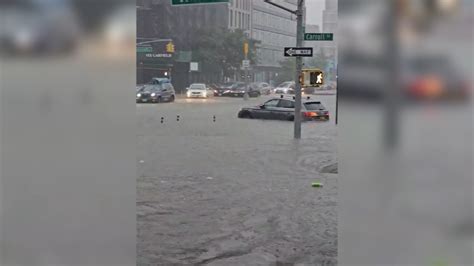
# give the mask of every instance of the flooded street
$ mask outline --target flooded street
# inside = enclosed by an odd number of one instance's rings
[[[212,265],[278,265],[282,263],[321,265],[337,265],[337,223],[336,219],[337,191],[337,174],[320,173],[323,167],[336,163],[336,128],[334,124],[335,95],[312,96],[321,101],[330,111],[331,121],[303,123],[303,138],[299,141],[292,140],[293,126],[292,122],[237,119],[239,107],[256,105],[266,100],[270,95],[245,101],[240,98],[212,98],[208,100],[194,100],[178,99],[175,104],[137,105],[138,127],[137,137],[138,153],[137,211],[138,233],[138,265],[164,265],[177,264]],[[323,188],[311,187],[312,182],[322,182]]]

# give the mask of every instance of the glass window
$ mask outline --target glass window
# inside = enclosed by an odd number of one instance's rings
[[[279,101],[278,107],[285,108],[295,108],[294,102],[289,100],[280,100],[280,103]]]
[[[307,110],[325,110],[325,107],[319,102],[308,102],[304,104],[304,105]]]
[[[273,99],[268,101],[263,105],[267,108],[272,107],[276,107],[278,104],[280,100],[278,99]]]
[[[205,90],[206,88],[205,84],[191,84],[190,88],[189,86],[190,89],[199,90]]]

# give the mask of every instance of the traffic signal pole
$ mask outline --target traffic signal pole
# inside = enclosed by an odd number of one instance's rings
[[[294,125],[294,139],[301,139],[301,125],[302,119],[301,114],[302,100],[302,96],[301,85],[299,81],[302,70],[302,58],[298,56],[296,58],[295,89],[295,102]],[[277,7],[293,14],[297,15],[297,26],[296,47],[298,48],[302,47],[303,43],[303,14],[304,0],[298,0],[297,10],[295,11],[280,5],[272,2],[269,0],[263,0],[267,3]]]
[[[301,83],[299,82],[302,71],[302,57],[296,57],[296,62],[295,85],[295,102],[294,125],[294,139],[301,139],[301,125],[302,119],[301,115],[302,99]],[[303,10],[304,0],[298,0],[298,8],[296,12],[297,18],[297,35],[296,37],[297,41],[296,46],[297,48],[302,47],[303,43]]]

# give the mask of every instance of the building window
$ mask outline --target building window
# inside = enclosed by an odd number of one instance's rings
[[[238,15],[237,13],[239,12],[235,11],[234,14],[234,27],[237,27],[237,23]]]
[[[233,27],[233,12],[234,11],[230,10],[230,27]]]
[[[239,28],[240,26],[241,20],[241,16],[240,12],[237,12],[238,16],[237,15],[238,18],[236,27]]]

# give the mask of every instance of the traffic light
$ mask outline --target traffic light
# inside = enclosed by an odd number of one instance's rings
[[[166,46],[166,52],[170,53],[174,53],[175,51],[175,45],[171,42],[169,42]]]

